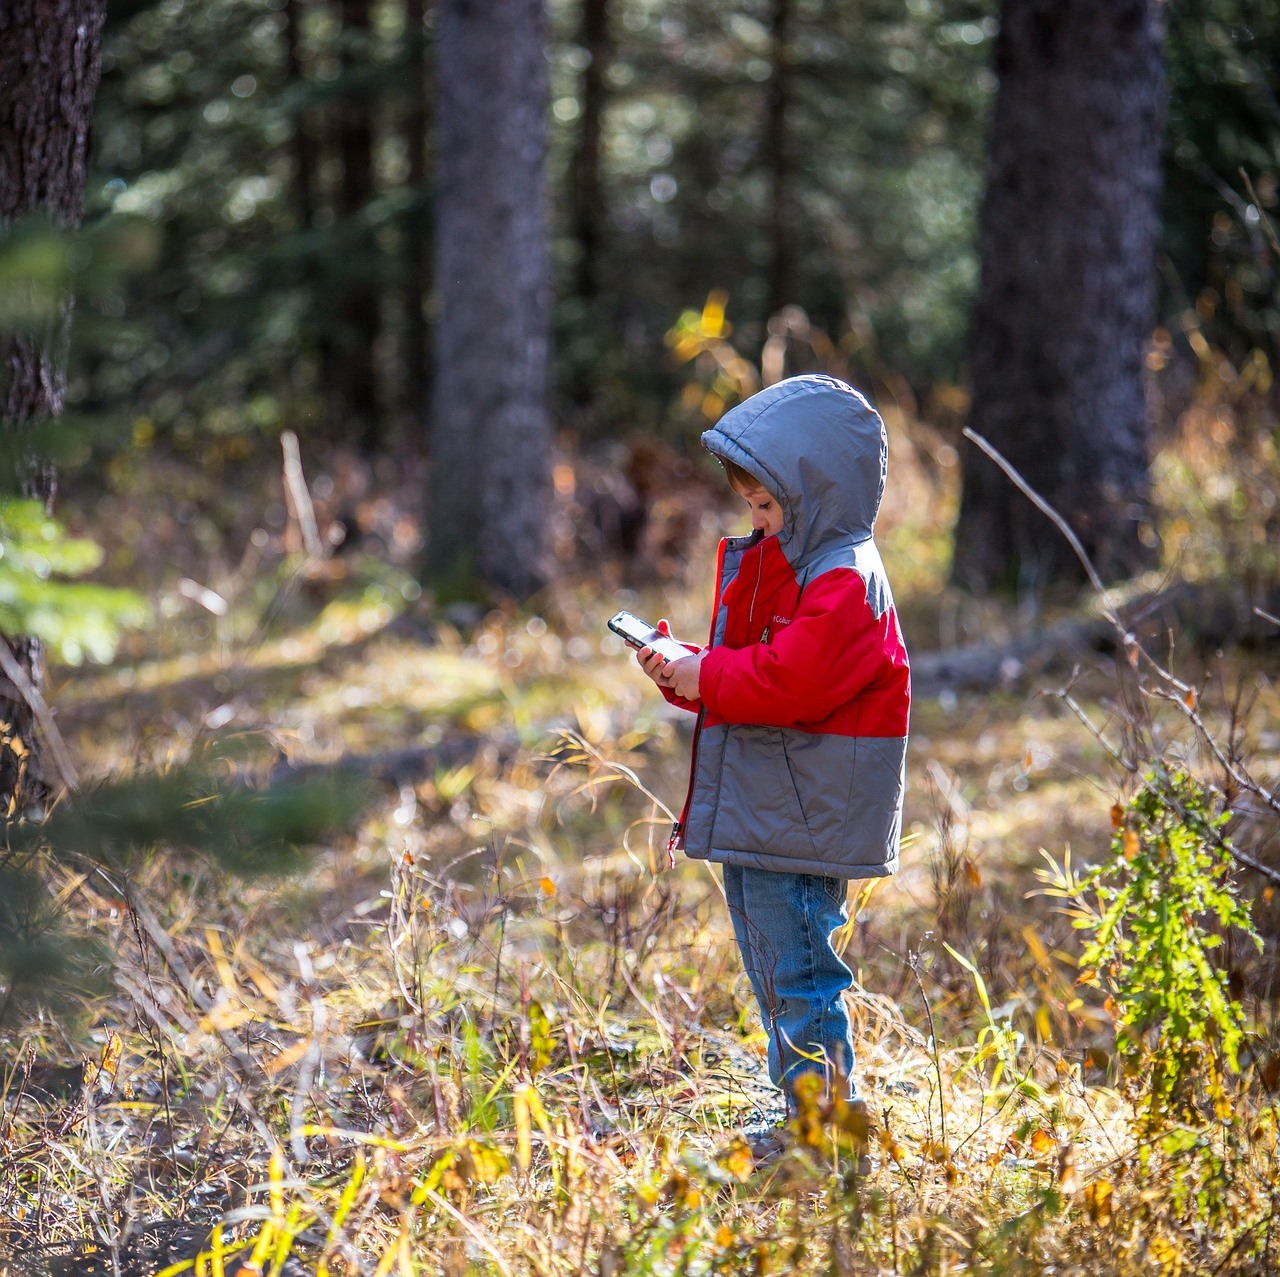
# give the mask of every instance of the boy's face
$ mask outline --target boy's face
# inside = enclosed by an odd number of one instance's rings
[[[735,484],[733,489],[747,504],[750,509],[753,529],[761,531],[765,536],[775,535],[782,530],[783,522],[782,512],[776,500],[762,488],[743,489]]]

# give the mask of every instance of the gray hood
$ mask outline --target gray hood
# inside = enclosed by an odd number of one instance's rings
[[[835,377],[814,374],[793,377],[777,383],[738,405],[702,436],[702,442],[715,455],[730,460],[758,478],[763,486],[779,503],[784,518],[778,544],[793,567],[810,567],[835,548],[870,540],[883,493],[887,464],[887,438],[882,420],[861,394]]]

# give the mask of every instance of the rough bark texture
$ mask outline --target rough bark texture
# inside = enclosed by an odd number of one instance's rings
[[[105,15],[105,0],[4,0],[0,5],[0,226],[43,211],[61,228],[75,228],[81,221],[92,108],[99,78],[101,33]],[[42,342],[29,335],[0,334],[0,412],[4,431],[18,434],[62,413],[65,390],[65,349],[71,308],[68,298],[59,330]],[[32,711],[8,680],[0,681],[0,722],[33,753],[23,761],[7,745],[0,750],[0,814],[23,809],[44,797],[45,787]],[[43,679],[43,657],[39,642],[23,636],[4,636],[22,668],[38,689]],[[34,460],[26,478],[27,493],[53,506],[55,476],[51,466]]]
[[[459,587],[476,580],[524,597],[543,584],[548,513],[551,425],[547,402],[550,296],[543,170],[548,75],[544,58],[545,18],[542,0],[442,0],[437,29],[439,112],[436,268],[440,309],[436,323],[429,567],[435,580]]]
[[[580,253],[577,272],[577,295],[591,301],[599,294],[599,258],[604,220],[604,209],[600,175],[603,114],[606,94],[605,75],[612,52],[609,30],[609,0],[582,0],[580,42],[589,57],[582,79],[582,113],[574,164],[574,181],[572,190],[574,227]]]
[[[980,233],[981,281],[971,340],[973,405],[969,424],[998,448],[1069,521],[1104,578],[1118,580],[1149,560],[1140,529],[1148,519],[1147,436],[1141,362],[1153,319],[1164,86],[1160,49],[1164,6],[1157,0],[1003,0],[996,52],[998,83]],[[1038,589],[1054,580],[1080,580],[1079,564],[1060,535],[976,448],[964,453],[962,505],[956,535],[954,578],[965,587]]]
[[[338,106],[336,138],[342,173],[337,195],[337,213],[343,224],[344,240],[356,260],[370,263],[375,253],[361,217],[374,195],[374,190],[372,96],[358,87],[361,70],[368,64],[371,24],[370,0],[341,0],[344,75],[348,77],[345,93]],[[339,306],[341,322],[339,356],[335,370],[342,431],[370,455],[377,451],[379,440],[379,400],[375,353],[380,326],[377,281],[346,271]]]
[[[790,231],[791,180],[787,118],[791,93],[790,38],[792,0],[771,0],[771,72],[769,82],[763,148],[770,177],[770,260],[768,294],[768,314],[773,316],[792,300],[792,273]]]
[[[403,123],[404,140],[408,155],[407,186],[414,204],[405,222],[405,240],[403,256],[404,278],[401,292],[404,328],[403,404],[407,418],[420,427],[426,412],[428,389],[427,367],[428,333],[425,308],[430,287],[429,234],[427,203],[428,90],[424,52],[425,0],[405,0],[406,47],[409,64],[406,80],[407,106]],[[422,432],[419,428],[412,437],[414,450],[422,451]]]

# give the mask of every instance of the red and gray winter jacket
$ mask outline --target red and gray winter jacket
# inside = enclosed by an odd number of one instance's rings
[[[702,440],[711,451],[752,473],[780,505],[784,523],[778,535],[728,538],[721,543],[710,641],[701,667],[698,701],[671,700],[699,713],[688,798],[671,842],[692,857],[762,869],[857,878],[889,875],[898,865],[910,692],[909,664],[885,571],[871,535],[886,474],[887,443],[882,420],[857,391],[833,377],[808,375],[779,382],[730,411]]]

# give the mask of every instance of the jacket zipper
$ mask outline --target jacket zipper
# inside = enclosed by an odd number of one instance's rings
[[[756,548],[758,557],[757,568],[757,578],[749,607],[748,626],[753,625],[754,619],[754,608],[762,578],[763,558],[764,556],[758,544]]]
[[[694,785],[699,744],[706,714],[705,705],[698,712],[691,750],[688,787],[680,815],[672,827],[667,846],[668,868],[674,868],[676,850],[682,843]],[[719,546],[713,603],[707,648],[714,646],[715,628],[721,605],[720,597],[726,541],[722,540]]]

